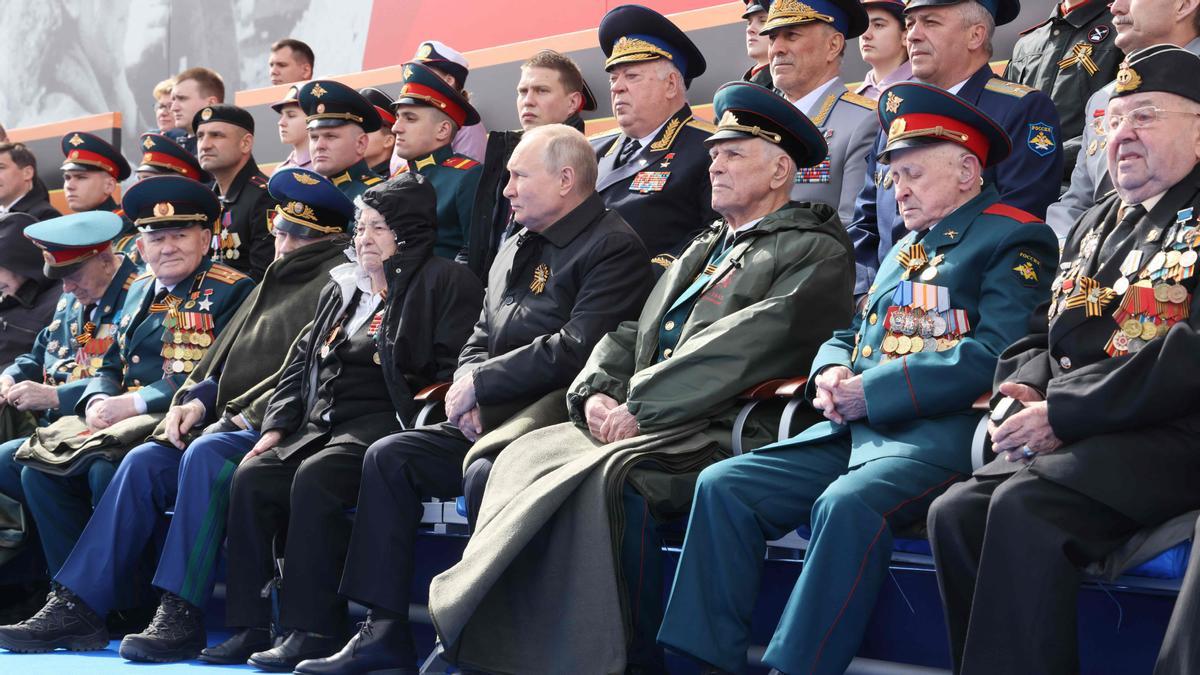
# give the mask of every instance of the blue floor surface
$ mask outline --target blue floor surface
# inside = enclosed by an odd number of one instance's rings
[[[119,641],[112,641],[106,650],[90,652],[76,652],[58,651],[41,654],[18,654],[0,651],[0,673],[7,675],[109,675],[115,673],[142,673],[146,675],[201,675],[206,672],[212,673],[234,671],[262,672],[248,665],[228,666],[219,666],[196,661],[162,664],[133,663],[122,659],[118,654]],[[207,639],[210,645],[218,644],[229,636],[228,632],[210,632]]]

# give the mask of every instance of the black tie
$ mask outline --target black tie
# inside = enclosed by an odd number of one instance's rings
[[[619,168],[625,165],[641,147],[639,140],[633,139],[625,138],[619,151],[616,159],[614,163],[614,168]]]

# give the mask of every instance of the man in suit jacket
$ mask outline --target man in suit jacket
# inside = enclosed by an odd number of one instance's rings
[[[1159,45],[1130,55],[1120,69],[1105,121],[1109,140],[1107,154],[1117,192],[1096,205],[1076,224],[1064,247],[1062,268],[1028,335],[1006,350],[996,371],[990,436],[998,457],[934,503],[928,521],[956,670],[971,673],[1078,673],[1076,606],[1082,566],[1105,557],[1139,530],[1200,507],[1200,443],[1197,439],[1200,387],[1200,296],[1195,295],[1200,195],[1200,81],[1179,74],[1198,72],[1200,57],[1172,45]]]
[[[37,179],[37,167],[36,158],[23,143],[0,142],[0,214],[11,212],[20,212],[29,214],[39,221],[60,216],[59,212],[50,205],[47,194]]]
[[[798,169],[792,193],[793,200],[821,202],[835,207],[844,226],[852,220],[855,199],[866,174],[866,157],[878,132],[874,100],[848,91],[839,73],[847,40],[857,37],[865,31],[869,19],[859,0],[809,0],[808,4],[793,0],[781,0],[772,4],[761,33],[770,39],[771,77],[776,88],[821,129],[829,149],[828,156],[819,165]]]
[[[894,109],[881,108],[879,118],[889,133],[882,160],[888,162],[909,230],[886,259],[861,311],[847,329],[836,331],[814,357],[806,395],[827,419],[788,440],[716,464],[700,474],[685,543],[659,641],[723,671],[744,671],[752,613],[767,542],[807,523],[812,530],[803,570],[762,660],[785,673],[844,673],[858,649],[889,565],[893,531],[921,521],[931,498],[970,472],[969,444],[980,419],[971,404],[986,389],[1000,352],[1022,333],[1057,261],[1057,242],[1048,227],[1027,213],[1001,203],[995,187],[979,180],[984,167],[1003,160],[1011,146],[1003,128],[969,103],[931,86],[902,82],[888,89],[902,100]]]
[[[686,101],[686,90],[692,80],[705,72],[705,58],[683,31],[657,12],[637,5],[624,5],[607,12],[599,25],[599,38],[609,76],[610,92],[617,128],[589,139],[599,158],[597,188],[606,206],[619,212],[639,236],[655,262],[665,268],[700,230],[718,217],[711,207],[711,189],[707,172],[710,161],[702,142],[715,130],[712,125],[695,119]]]

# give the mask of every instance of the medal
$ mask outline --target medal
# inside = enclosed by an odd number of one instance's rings
[[[1121,277],[1113,284],[1113,290],[1117,295],[1122,295],[1129,289],[1129,280],[1125,277]]]
[[[1185,287],[1180,284],[1175,284],[1168,287],[1167,298],[1170,303],[1177,304],[1184,303],[1188,297],[1188,293]]]

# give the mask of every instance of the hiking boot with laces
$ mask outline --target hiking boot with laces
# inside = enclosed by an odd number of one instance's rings
[[[406,620],[374,618],[369,612],[366,621],[359,624],[359,631],[339,652],[327,658],[306,660],[299,663],[293,672],[304,675],[417,675],[416,657],[408,624]]]
[[[109,642],[104,620],[81,599],[65,587],[54,583],[44,606],[28,619],[19,623],[0,627],[0,648],[19,653],[40,653],[62,648],[72,651],[87,651],[104,649]]]
[[[138,634],[127,635],[121,642],[119,652],[121,657],[131,661],[165,663],[196,658],[206,645],[206,632],[204,627],[202,611],[173,593],[164,592],[154,618],[144,631]]]

